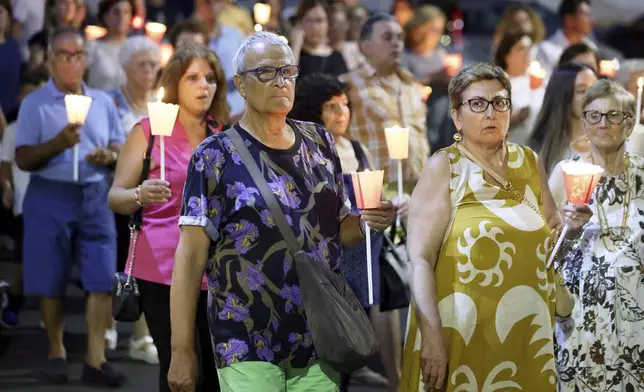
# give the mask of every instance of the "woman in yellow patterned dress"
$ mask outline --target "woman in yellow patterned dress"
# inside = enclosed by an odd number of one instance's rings
[[[459,132],[455,137],[456,143],[431,157],[412,196],[408,228],[408,247],[411,264],[413,297],[404,352],[401,392],[444,390],[456,392],[527,391],[554,392],[556,379],[552,339],[555,305],[561,286],[555,285],[553,271],[546,268],[553,230],[560,227],[561,219],[547,185],[547,178],[532,149],[506,142],[511,110],[510,83],[504,71],[489,64],[476,64],[462,70],[450,83],[449,90],[453,120]],[[577,235],[581,226],[591,217],[588,206],[565,208],[571,236]],[[567,309],[557,308],[558,312],[571,311]]]

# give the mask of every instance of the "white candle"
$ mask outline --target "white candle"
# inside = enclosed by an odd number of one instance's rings
[[[604,170],[600,166],[588,163],[577,161],[565,161],[562,165],[565,186],[567,195],[567,199],[570,204],[583,205],[588,203],[599,181]],[[569,228],[567,221],[554,247],[547,263],[546,268],[550,267]]]
[[[361,209],[366,209],[377,208],[380,204],[382,193],[382,187],[384,175],[384,171],[366,171],[357,173],[355,172],[351,173],[354,191],[357,207]],[[367,260],[368,287],[369,293],[369,303],[373,305],[373,286],[372,265],[371,244],[370,231],[369,226],[365,223],[365,232]]]
[[[69,94],[64,97],[67,119],[70,124],[84,124],[93,99],[87,96],[79,95]],[[80,158],[79,143],[73,146],[73,182],[79,182],[79,164]]]
[[[637,93],[636,114],[636,118],[635,125],[640,124],[641,118],[641,107],[642,95],[644,83],[644,78],[640,77],[637,82],[638,88]]]
[[[167,28],[164,24],[156,22],[149,22],[145,24],[145,31],[147,36],[151,39],[160,44],[166,32]]]
[[[161,102],[164,94],[163,88],[160,88],[157,96],[158,102],[148,102],[148,110],[151,129],[152,134],[160,137],[160,163],[161,179],[165,181],[165,159],[164,136],[171,136],[178,113],[179,109],[179,105]]]
[[[79,163],[80,157],[79,144],[77,143],[73,148],[73,181],[78,183],[79,179]]]
[[[369,224],[365,224],[366,247],[367,257],[367,267],[368,289],[368,300],[370,305],[373,305],[374,301],[373,296],[374,296],[373,291],[373,280],[371,248],[371,244],[370,229],[368,225]]]

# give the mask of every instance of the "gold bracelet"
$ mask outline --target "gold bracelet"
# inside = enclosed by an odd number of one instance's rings
[[[135,188],[134,197],[135,200],[137,204],[141,207],[143,207],[143,203],[141,202],[140,195],[141,186],[140,185]]]

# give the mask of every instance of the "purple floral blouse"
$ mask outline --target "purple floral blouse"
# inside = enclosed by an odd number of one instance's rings
[[[194,152],[185,184],[180,225],[203,226],[212,239],[207,267],[207,273],[212,299],[209,303],[210,330],[215,344],[217,366],[221,368],[244,361],[262,361],[285,367],[303,368],[308,366],[316,357],[304,310],[296,273],[291,266],[291,256],[266,204],[226,132],[206,139]],[[327,263],[338,272],[341,249],[339,234],[341,221],[350,213],[350,205],[344,192],[340,163],[332,136],[320,125],[289,120],[288,124],[296,131],[296,141],[289,150],[276,150],[262,144],[236,124],[237,129],[266,178],[305,251],[321,262]]]

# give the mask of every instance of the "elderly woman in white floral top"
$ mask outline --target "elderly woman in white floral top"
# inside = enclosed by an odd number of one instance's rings
[[[558,263],[567,285],[575,297],[576,303],[571,316],[557,319],[555,331],[557,364],[559,375],[559,391],[620,391],[644,391],[644,161],[643,157],[626,154],[624,145],[634,126],[635,104],[634,97],[612,80],[599,80],[587,91],[582,106],[582,123],[591,146],[591,152],[587,157],[577,159],[601,166],[605,172],[589,203],[594,214],[579,240],[565,258]],[[563,205],[566,201],[561,164],[558,164],[550,179],[550,187],[557,202]]]

